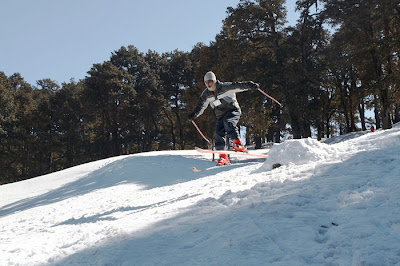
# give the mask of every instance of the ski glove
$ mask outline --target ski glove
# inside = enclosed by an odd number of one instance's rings
[[[193,114],[192,112],[189,116],[188,114],[188,119],[190,122],[194,120],[195,116],[194,112]]]
[[[254,90],[256,90],[260,88],[259,84],[254,82],[250,82],[252,83],[251,86]]]

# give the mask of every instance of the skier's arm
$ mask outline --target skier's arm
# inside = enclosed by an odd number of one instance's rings
[[[201,96],[196,106],[193,111],[188,117],[189,120],[193,120],[199,117],[205,110],[208,106],[212,99],[212,97],[208,97],[208,96],[205,90]]]
[[[255,83],[252,81],[245,81],[243,82],[237,82],[225,83],[223,84],[222,93],[228,91],[241,92],[249,90],[256,90],[259,88],[259,84]]]

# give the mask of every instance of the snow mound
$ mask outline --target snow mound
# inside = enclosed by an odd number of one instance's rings
[[[314,139],[308,138],[307,139],[293,140],[289,140],[277,145],[273,145],[271,149],[268,154],[268,158],[263,165],[260,170],[268,170],[272,169],[275,164],[286,165],[286,166],[293,165],[299,165],[306,164],[312,162],[318,162],[327,160],[336,157],[337,153],[336,149],[332,146],[327,144],[322,143]]]

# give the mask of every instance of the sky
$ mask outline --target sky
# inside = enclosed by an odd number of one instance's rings
[[[83,79],[94,64],[109,60],[111,53],[124,46],[133,45],[141,52],[145,53],[150,50],[160,53],[176,50],[189,51],[198,43],[209,44],[222,29],[222,22],[227,16],[227,7],[236,7],[240,0],[195,0],[191,1],[183,0],[160,0],[148,1],[126,0],[71,0],[67,1],[53,0],[3,0],[0,12],[0,70],[8,76],[18,72],[30,85],[36,85],[37,80],[49,78],[60,84],[64,82],[69,82],[72,77],[76,81]],[[288,14],[288,23],[294,24],[298,16],[294,11],[295,0],[287,0]]]

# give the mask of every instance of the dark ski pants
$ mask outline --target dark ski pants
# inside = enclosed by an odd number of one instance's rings
[[[225,135],[226,135],[232,140],[240,138],[239,130],[237,126],[239,120],[241,115],[239,111],[230,111],[221,118],[216,121],[215,134],[214,133],[215,149],[218,150],[224,150],[225,148]]]

